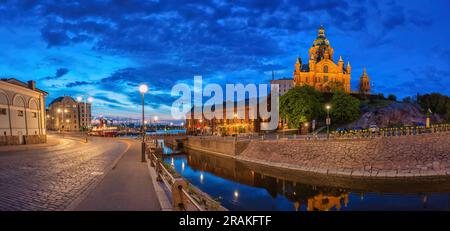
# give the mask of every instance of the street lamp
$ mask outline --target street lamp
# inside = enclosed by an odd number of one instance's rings
[[[327,139],[329,139],[329,127],[331,123],[330,112],[331,107],[330,105],[326,105],[327,115],[326,121],[327,129]]]
[[[62,129],[61,129],[64,137],[65,124],[67,121],[65,119],[65,113],[68,113],[68,110],[64,108],[64,104],[63,106],[63,109],[58,108],[57,111],[58,114],[62,114],[61,125],[62,123]],[[58,119],[59,121],[59,118]]]
[[[84,111],[83,116],[84,114],[84,120],[85,124],[84,128],[86,131],[85,138],[86,142],[88,141],[87,136],[88,136],[87,131],[90,124],[89,121],[90,121],[89,117],[88,119],[87,106],[88,101],[91,105],[93,101],[93,98],[91,97],[87,97],[89,98],[84,98]],[[82,103],[83,99],[83,96],[78,96],[77,98],[77,102],[80,103]],[[81,125],[81,121],[80,124]],[[81,130],[81,126],[80,127]]]
[[[145,94],[148,90],[148,86],[144,84],[143,84],[139,86],[139,92],[141,93],[142,97],[142,136],[141,153],[141,162],[146,162],[145,157],[145,127],[144,110],[144,106],[145,102],[144,97]]]

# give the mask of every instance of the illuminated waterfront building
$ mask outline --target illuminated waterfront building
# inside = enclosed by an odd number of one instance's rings
[[[69,96],[62,96],[64,97],[59,97],[54,100],[49,104],[47,112],[48,113],[47,120],[47,127],[49,130],[70,131],[79,131],[87,128],[91,126],[91,104],[83,102],[78,102]]]

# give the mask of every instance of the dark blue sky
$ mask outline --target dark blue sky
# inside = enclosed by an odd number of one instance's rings
[[[450,93],[450,31],[450,1],[444,0],[418,1],[326,0],[270,1],[169,1],[10,1],[0,0],[0,77],[16,77],[21,80],[36,79],[39,87],[49,92],[48,102],[63,94],[75,96],[86,94],[95,97],[96,114],[138,116],[140,99],[136,87],[142,82],[150,85],[147,110],[150,115],[157,115],[161,118],[170,118],[170,107],[174,99],[169,96],[173,84],[184,82],[193,85],[193,75],[201,74],[206,82],[225,83],[266,83],[271,77],[271,70],[275,71],[277,77],[291,77],[297,55],[307,60],[307,52],[317,34],[317,29],[322,23],[326,29],[326,34],[335,50],[335,59],[342,55],[345,62],[350,61],[352,66],[352,86],[354,90],[365,65],[378,93],[394,93],[400,97],[430,92]]]

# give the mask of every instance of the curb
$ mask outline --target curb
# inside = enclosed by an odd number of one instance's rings
[[[147,164],[149,175],[152,181],[153,186],[161,209],[161,211],[173,211],[173,207],[171,201],[171,200],[162,186],[160,185],[161,183],[157,181],[157,174],[155,170],[151,165],[150,160],[146,157]]]

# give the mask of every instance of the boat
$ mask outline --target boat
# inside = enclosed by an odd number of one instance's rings
[[[107,120],[106,120],[101,117],[99,120],[100,121],[99,126],[93,127],[91,130],[88,134],[90,136],[94,136],[111,137],[115,137],[118,135],[119,131],[118,127],[112,126],[108,126]]]

